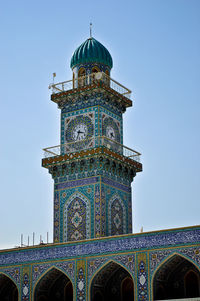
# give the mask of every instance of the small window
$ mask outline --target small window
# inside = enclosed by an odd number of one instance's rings
[[[85,85],[86,79],[85,74],[86,76],[86,72],[84,68],[80,68],[79,72],[78,73],[78,79],[79,77],[78,82],[78,87],[81,87]]]

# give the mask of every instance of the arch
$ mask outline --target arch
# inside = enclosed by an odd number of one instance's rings
[[[181,254],[177,253],[173,253],[162,261],[153,274],[151,283],[152,291],[152,300],[156,300],[160,299],[164,300],[171,299],[177,299],[186,298],[186,289],[185,278],[188,272],[191,271],[198,275],[198,294],[194,297],[200,297],[199,285],[200,281],[200,271],[198,266],[185,256]],[[187,298],[191,298],[188,294]]]
[[[79,192],[76,192],[70,196],[66,201],[63,208],[63,241],[69,241],[80,240],[90,238],[90,203],[89,199]]]
[[[108,203],[108,222],[109,220],[108,229],[108,234],[112,236],[114,235],[125,234],[126,232],[126,208],[123,201],[122,200],[118,194],[114,194],[110,199]]]
[[[18,301],[19,299],[19,292],[17,286],[13,280],[7,275],[4,273],[0,272],[0,300],[3,301]]]
[[[192,298],[200,295],[200,278],[196,271],[190,270],[186,273],[186,274],[184,278],[185,292],[186,297],[188,298]]]
[[[69,276],[64,272],[60,269],[54,266],[53,266],[43,273],[39,278],[36,283],[34,287],[33,294],[33,300],[36,301],[54,301],[56,296],[56,300],[61,301],[73,301],[73,285],[71,280]]]
[[[78,77],[85,76],[86,75],[86,71],[85,68],[81,67],[78,72]]]
[[[94,66],[91,71],[92,73],[96,73],[101,72],[100,68],[98,66]]]
[[[122,301],[130,300],[125,298],[127,297],[125,290],[126,279],[129,279],[129,285],[131,282],[132,291],[131,295],[133,298],[129,299],[134,301],[134,283],[133,277],[127,269],[127,268],[123,266],[119,263],[113,260],[109,260],[100,267],[94,274],[90,281],[89,288],[89,300],[94,301],[107,301],[109,300]]]
[[[83,87],[86,83],[86,72],[85,68],[81,67],[78,72],[78,87]]]
[[[124,300],[134,300],[134,291],[133,282],[130,277],[125,277],[127,278],[123,279],[121,286],[121,299]]]

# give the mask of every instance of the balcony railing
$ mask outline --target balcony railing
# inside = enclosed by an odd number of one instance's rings
[[[82,140],[77,142],[73,142],[55,146],[43,149],[44,151],[44,157],[47,158],[58,156],[66,154],[74,153],[99,147],[104,147],[117,153],[131,159],[135,161],[140,162],[140,153],[125,146],[113,140],[103,136],[99,136],[97,137],[93,137],[89,139]]]
[[[132,97],[131,96],[131,90],[130,90],[113,79],[103,72],[98,72],[96,73],[92,73],[88,75],[79,77],[74,79],[49,85],[49,89],[52,89],[52,94],[68,91],[72,89],[79,88],[93,84],[101,83],[111,88],[120,94],[128,98]]]

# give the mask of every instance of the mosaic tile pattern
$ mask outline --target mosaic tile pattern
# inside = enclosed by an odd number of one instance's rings
[[[59,199],[59,194],[56,190],[54,193],[54,242],[59,242],[59,229],[60,219],[59,212],[60,208]]]
[[[89,108],[87,109],[81,110],[65,113],[61,113],[61,144],[68,143],[72,143],[66,151],[72,151],[77,149],[78,146],[81,150],[81,148],[85,148],[86,145],[83,145],[83,142],[78,143],[74,144],[71,142],[75,142],[74,135],[74,131],[78,124],[84,124],[87,129],[87,135],[85,139],[90,139],[93,135],[98,136],[98,129],[96,123],[98,119],[98,109],[96,108]]]
[[[23,277],[22,292],[22,300],[24,301],[28,301],[29,299],[30,291],[29,293],[30,289],[29,280],[29,276],[26,272]]]
[[[138,280],[138,301],[143,301],[148,300],[147,285],[147,278],[146,265],[144,261],[140,261],[139,263]]]
[[[104,109],[107,110],[120,117],[122,113],[124,113],[126,109],[126,108],[119,103],[115,103],[110,99],[109,95],[105,95],[105,93],[101,92],[87,91],[87,92],[84,96],[82,92],[82,95],[74,95],[74,98],[70,100],[68,97],[67,105],[63,105],[61,108],[61,112],[62,114],[66,113],[80,110],[84,110],[92,107],[99,106]]]
[[[79,115],[74,118],[66,118],[65,121],[65,141],[66,143],[70,143],[70,145],[67,145],[65,150],[66,152],[81,149],[83,149],[87,147],[94,147],[94,142],[89,138],[92,138],[94,134],[94,114],[90,113],[88,117],[85,113],[85,115]],[[76,137],[76,134],[77,130],[76,130],[78,126],[83,128],[84,127],[85,132],[85,136],[83,137],[78,134],[83,132],[79,131]],[[81,138],[81,136],[84,141],[77,142]],[[75,142],[77,143],[72,143]]]
[[[89,259],[87,263],[88,277],[88,282],[90,281],[93,276],[97,271],[98,269],[100,272],[100,267],[106,266],[105,265],[105,263],[108,262],[108,263],[111,261],[121,264],[123,266],[134,276],[135,272],[135,267],[134,269],[135,263],[135,255],[133,254],[129,254],[125,255],[108,257],[101,257],[94,259]]]
[[[79,267],[78,265],[78,269],[77,274],[78,275],[77,280],[77,299],[75,300],[80,301],[84,301],[85,299],[86,286],[85,281],[85,272],[83,267]]]
[[[120,124],[119,122],[115,122],[112,117],[106,117],[105,114],[102,114],[102,136],[104,136],[112,139],[112,138],[108,136],[108,129],[111,128],[114,130],[114,135],[113,140],[119,142],[117,143],[121,143],[120,134]],[[112,143],[111,146],[112,148]]]
[[[85,239],[90,237],[90,203],[88,199],[82,194],[78,192],[75,192],[66,202],[64,206],[64,241],[71,241]]]
[[[100,237],[101,235],[101,208],[100,191],[100,185],[98,184],[96,185],[95,186],[95,237]]]
[[[84,239],[85,238],[90,238],[93,234],[93,226],[91,223],[94,213],[94,203],[89,201],[94,199],[94,185],[85,185],[77,187],[76,184],[73,188],[60,190],[59,195],[60,193],[60,240],[64,242],[67,241]],[[93,178],[89,178],[91,179],[87,179],[87,183],[93,183]]]
[[[19,267],[16,267],[12,268],[4,268],[0,269],[0,273],[2,273],[9,276],[19,288],[20,283],[21,273],[21,272]]]
[[[109,235],[116,235],[125,234],[126,232],[126,209],[123,202],[120,197],[116,194],[109,200],[108,205],[108,220],[110,221],[109,224]]]
[[[101,237],[107,236],[106,235],[106,196],[104,186],[105,185],[101,185],[101,224],[102,222],[101,229]]]
[[[45,275],[46,272],[52,268],[57,268],[65,273],[74,284],[75,274],[75,262],[73,261],[63,261],[63,262],[45,263],[33,265],[32,270],[32,286],[36,286],[35,285],[39,278],[43,275]]]
[[[174,250],[169,250],[171,249],[166,250],[154,251],[150,253],[150,270],[151,276],[153,273],[159,265],[163,262],[170,256],[174,254],[178,254],[183,255],[191,261],[200,267],[200,248],[177,248]]]

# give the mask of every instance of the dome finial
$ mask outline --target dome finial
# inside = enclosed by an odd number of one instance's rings
[[[92,23],[90,21],[90,38],[92,38]]]

